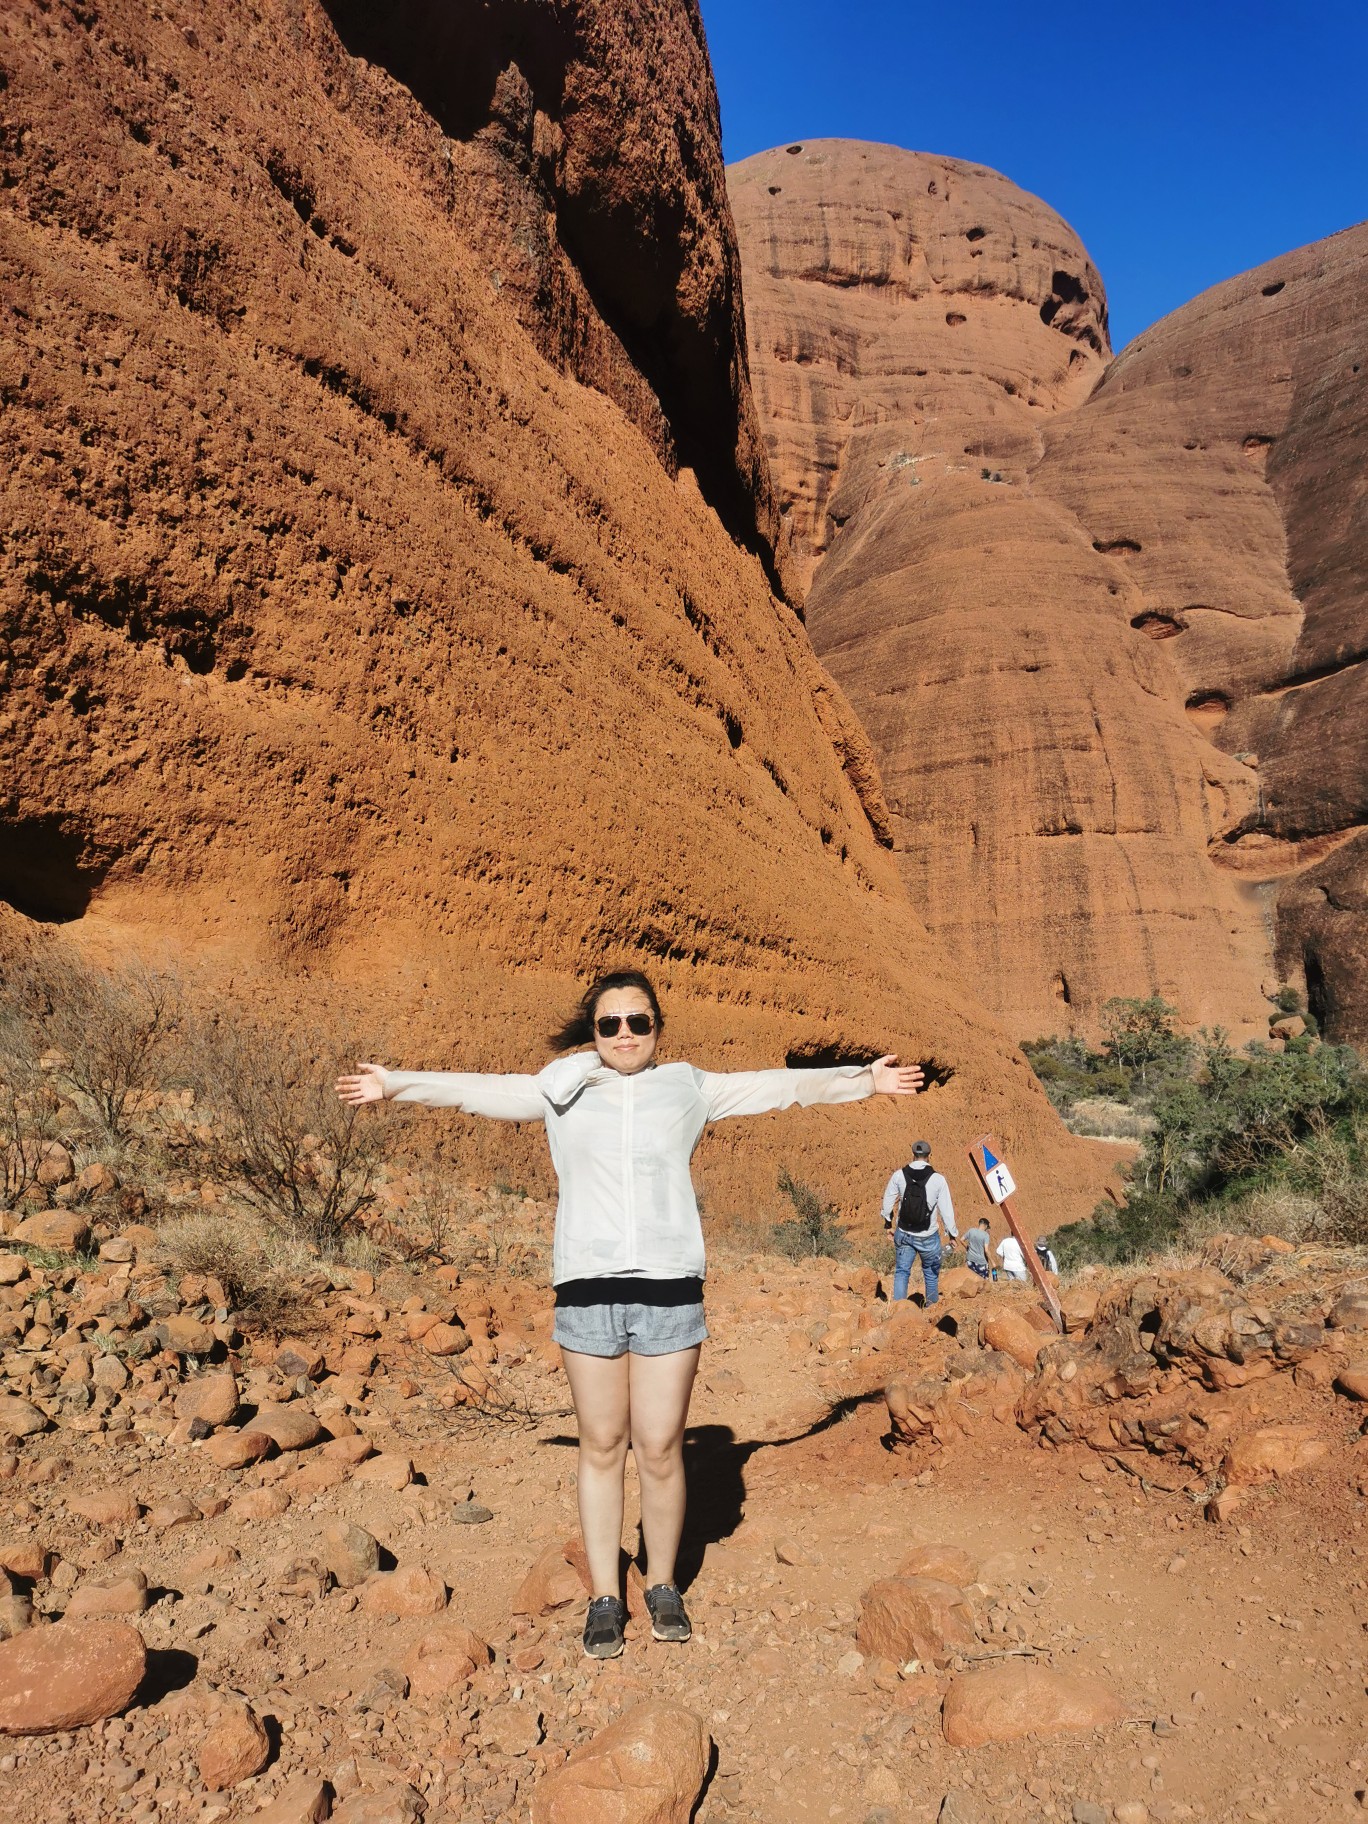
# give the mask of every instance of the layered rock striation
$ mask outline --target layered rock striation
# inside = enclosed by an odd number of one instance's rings
[[[8,767],[0,791],[0,887],[9,942],[55,924],[89,951],[179,945],[213,987],[286,1017],[335,1008],[390,1062],[531,1070],[585,975],[624,957],[654,969],[669,999],[671,1045],[719,1067],[900,1052],[933,1060],[937,1088],[917,1118],[948,1141],[987,1127],[1036,1159],[1052,1199],[1091,1202],[1098,1177],[912,914],[887,845],[889,819],[870,746],[781,595],[782,553],[749,391],[710,74],[693,5],[473,8],[175,5],[21,6],[0,21],[4,113],[0,383],[6,535],[0,566],[0,645]],[[702,1161],[714,1200],[751,1214],[771,1207],[780,1159],[829,1188],[860,1185],[906,1152],[908,1111],[884,1106],[719,1134]],[[545,1182],[537,1137],[463,1125],[460,1170]]]
[[[1361,641],[1351,581],[1362,530],[1353,473],[1364,413],[1352,380],[1363,316],[1364,230],[1307,249],[1196,300],[1108,365],[1103,287],[1076,236],[1045,206],[983,168],[884,147],[819,141],[758,155],[729,174],[745,267],[754,375],[783,504],[810,587],[806,613],[816,648],[849,694],[876,747],[892,808],[899,858],[915,905],[1014,1031],[1091,1030],[1108,995],[1163,993],[1191,1020],[1262,1033],[1268,992],[1282,978],[1304,985],[1332,1032],[1361,1035],[1368,1015],[1358,869],[1364,717],[1349,714]]]

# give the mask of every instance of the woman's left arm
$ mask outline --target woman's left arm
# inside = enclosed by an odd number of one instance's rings
[[[867,1066],[718,1073],[694,1070],[695,1080],[707,1104],[709,1121],[778,1110],[794,1106],[834,1105],[866,1099],[874,1094],[912,1094],[921,1088],[924,1074],[919,1066],[899,1067],[892,1053]]]

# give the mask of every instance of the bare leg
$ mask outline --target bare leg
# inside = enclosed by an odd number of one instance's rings
[[[624,1502],[624,1474],[629,1432],[629,1356],[606,1358],[561,1349],[577,1420],[579,1443],[577,1489],[579,1515],[594,1596],[620,1595],[620,1563]]]
[[[685,1512],[685,1483],[682,1446],[692,1388],[700,1354],[699,1346],[661,1356],[630,1355],[630,1434],[639,1479],[642,1529],[647,1556],[646,1584],[672,1583]]]

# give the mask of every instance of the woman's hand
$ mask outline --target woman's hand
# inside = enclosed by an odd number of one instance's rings
[[[371,1062],[360,1062],[357,1067],[358,1074],[338,1078],[335,1086],[337,1094],[343,1102],[353,1105],[360,1105],[384,1100],[384,1089],[385,1067]]]
[[[920,1065],[898,1066],[895,1053],[877,1059],[871,1066],[875,1093],[902,1095],[917,1093],[924,1085],[924,1071]]]

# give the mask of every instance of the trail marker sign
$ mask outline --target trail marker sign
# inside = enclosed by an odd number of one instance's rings
[[[1014,1179],[1005,1162],[996,1156],[985,1144],[982,1148],[982,1164],[983,1180],[989,1195],[996,1204],[1001,1204],[1016,1191],[1017,1187]]]
[[[997,1142],[989,1135],[982,1135],[969,1146],[968,1155],[989,1197],[1000,1209],[1010,1232],[1020,1247],[1030,1278],[1035,1281],[1057,1330],[1064,1332],[1064,1321],[1054,1286],[1047,1277],[1033,1246],[1022,1229],[1010,1201],[1017,1188],[1011,1173],[997,1150]]]

